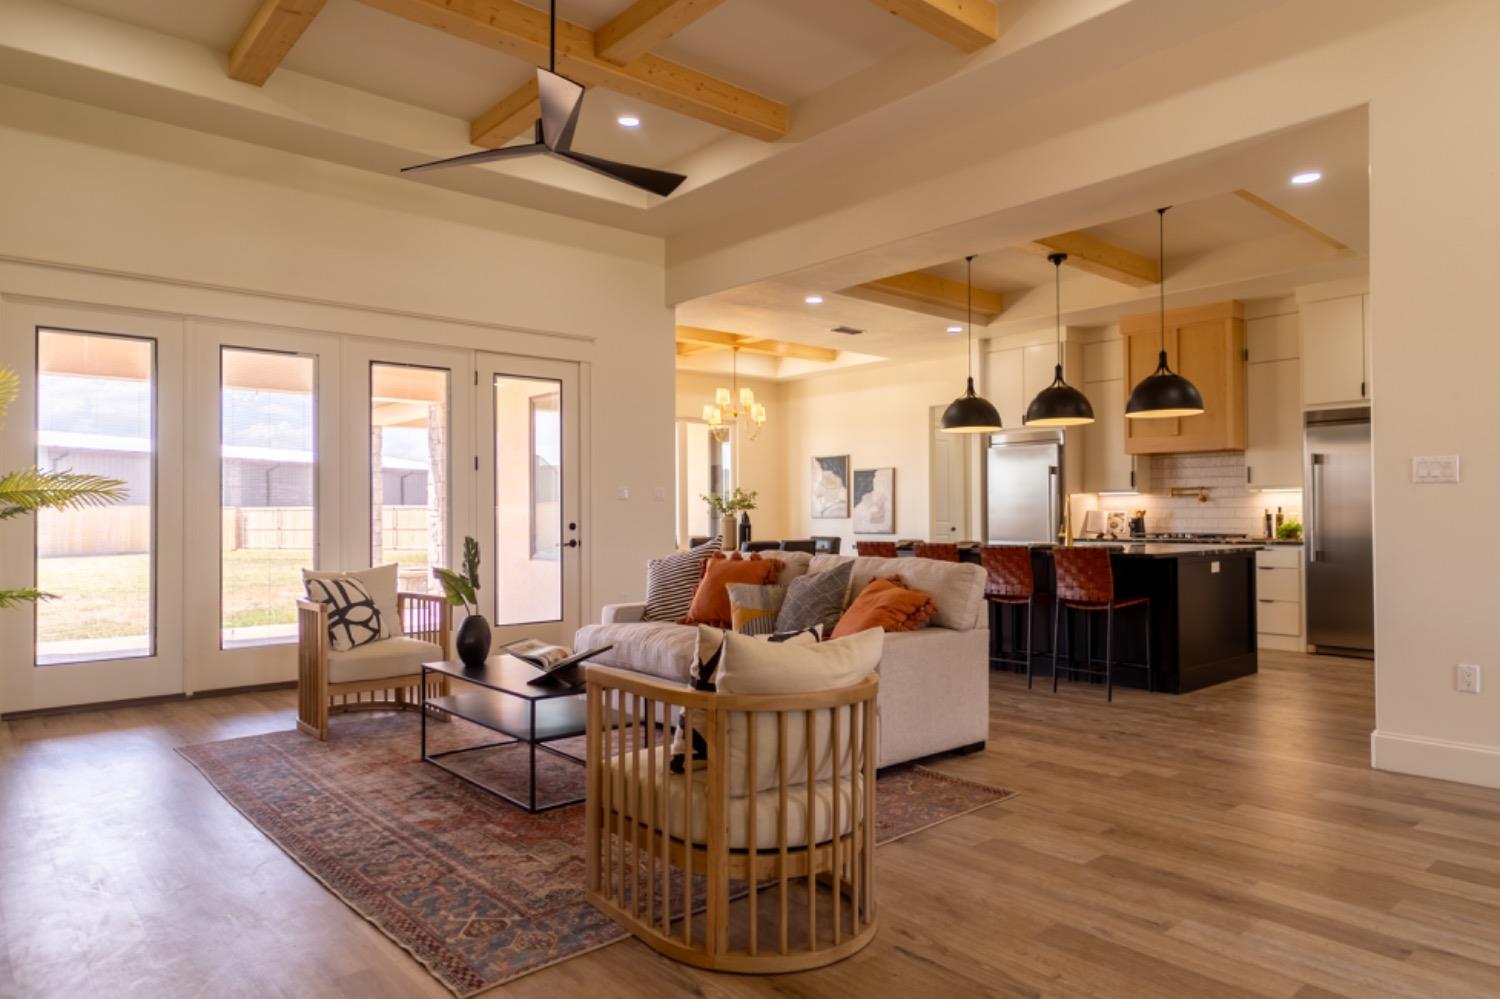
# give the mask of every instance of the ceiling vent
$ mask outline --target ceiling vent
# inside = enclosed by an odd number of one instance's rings
[[[852,336],[862,335],[865,331],[864,330],[843,325],[832,327],[830,331],[834,333]]]

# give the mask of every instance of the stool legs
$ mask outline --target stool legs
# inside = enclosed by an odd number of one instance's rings
[[[1034,625],[1033,616],[1033,605],[1034,597],[1028,597],[1025,607],[1026,623],[1026,672],[1028,689],[1032,688],[1032,658],[1033,654],[1032,633]]]
[[[1107,692],[1107,702],[1112,702],[1112,649],[1114,630],[1114,611],[1112,605],[1106,611],[1105,677]]]

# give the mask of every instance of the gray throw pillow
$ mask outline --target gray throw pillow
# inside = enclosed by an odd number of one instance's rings
[[[844,609],[845,600],[851,581],[854,562],[848,561],[826,571],[809,573],[795,578],[787,587],[787,591],[776,621],[776,632],[800,631],[822,624],[823,634],[831,634]]]

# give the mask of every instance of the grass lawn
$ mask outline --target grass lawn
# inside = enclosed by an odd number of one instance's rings
[[[146,634],[150,611],[149,576],[150,558],[145,554],[43,558],[38,565],[38,587],[61,598],[38,605],[38,643],[136,636]],[[240,550],[225,551],[223,560],[224,626],[244,627],[295,623],[295,601],[305,595],[301,580],[301,570],[312,563],[309,550]],[[426,552],[386,552],[386,559],[400,562],[404,570],[426,565]]]

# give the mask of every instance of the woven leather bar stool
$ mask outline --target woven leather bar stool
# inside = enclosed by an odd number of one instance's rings
[[[856,553],[861,557],[896,558],[897,554],[896,544],[892,541],[856,541]]]
[[[957,544],[948,542],[917,542],[914,546],[914,553],[915,557],[952,562],[960,562],[959,550]]]
[[[1034,577],[1030,549],[1024,546],[985,546],[980,550],[981,562],[986,574],[985,598],[989,603],[1012,609],[1012,651],[1017,647],[1020,629],[1015,615],[1025,613],[1025,651],[1023,659],[1001,655],[990,657],[990,664],[1025,665],[1028,689],[1032,687],[1033,612],[1035,593]],[[996,636],[1003,649],[1003,634]]]
[[[1102,612],[1106,615],[1106,644],[1103,670],[1097,669],[1092,654],[1092,628],[1088,628],[1086,669],[1073,666],[1070,647],[1068,667],[1071,673],[1105,677],[1107,700],[1112,701],[1114,616],[1115,611],[1139,606],[1144,608],[1146,662],[1120,664],[1146,670],[1148,693],[1154,689],[1150,655],[1151,635],[1149,598],[1142,596],[1117,598],[1114,591],[1110,553],[1104,548],[1059,546],[1052,550],[1056,579],[1053,619],[1053,691],[1058,689],[1058,626],[1061,613],[1078,611],[1089,615]]]

